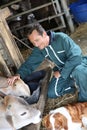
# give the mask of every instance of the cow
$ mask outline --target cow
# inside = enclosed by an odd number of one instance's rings
[[[36,89],[37,90],[34,90],[31,94],[29,83],[27,86],[27,82],[26,84],[22,79],[16,79],[13,84],[14,85],[9,85],[6,77],[0,76],[0,96],[4,97],[4,96],[8,95],[12,95],[24,98],[28,103],[29,104],[33,104],[38,102],[40,96],[41,88],[41,83],[39,83]]]
[[[68,105],[57,108],[55,110],[51,110],[45,117],[44,115],[42,122],[43,126],[45,126],[47,130],[87,130],[87,102],[83,102],[79,103],[69,104]]]
[[[7,78],[5,77],[0,76],[0,94],[9,95],[21,96],[25,97],[29,97],[31,95],[29,86],[21,79],[18,79],[14,81],[16,82],[12,83],[14,84],[10,86],[9,84],[8,86]]]
[[[32,123],[35,124],[39,123],[41,120],[41,112],[37,109],[34,107],[31,106],[33,105],[29,105],[23,98],[11,95],[8,95],[3,98],[0,98],[0,130],[16,130],[21,128]]]

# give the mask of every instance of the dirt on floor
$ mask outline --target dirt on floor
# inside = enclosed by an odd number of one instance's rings
[[[72,35],[71,33],[71,38],[80,46],[82,50],[84,55],[87,55],[87,23],[83,23],[85,24],[80,24],[78,28],[77,27],[75,31]]]

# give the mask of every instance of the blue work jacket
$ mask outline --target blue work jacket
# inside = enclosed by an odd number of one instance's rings
[[[50,37],[50,42],[48,46],[41,50],[39,48],[35,47],[34,48],[31,55],[28,57],[26,61],[22,64],[18,70],[17,74],[18,73],[20,74],[22,79],[23,79],[27,76],[31,74],[40,64],[46,57],[48,59],[55,63],[56,68],[60,71],[61,75],[64,79],[67,79],[70,75],[75,67],[80,64],[81,64],[82,56],[82,52],[80,48],[67,34],[60,32],[49,32],[48,34]]]

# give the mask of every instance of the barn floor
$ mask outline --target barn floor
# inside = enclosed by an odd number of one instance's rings
[[[80,46],[82,50],[84,55],[87,55],[87,23],[83,24],[80,24],[78,28],[76,28],[76,30],[71,36],[74,41]]]
[[[74,33],[70,35],[72,36],[69,36],[80,46],[84,55],[87,55],[87,23],[83,23],[85,24],[80,24],[76,29]],[[63,97],[56,99],[47,99],[46,101],[46,105],[44,111],[43,116],[47,114],[50,110],[55,108],[66,104],[69,103],[77,101],[77,93],[73,94],[75,95],[67,94],[69,95],[64,95]],[[27,51],[26,49],[24,53],[24,50],[22,53],[25,59],[27,56],[29,56],[27,55],[31,53],[28,53],[28,49]],[[46,130],[42,125],[40,129],[41,130]]]

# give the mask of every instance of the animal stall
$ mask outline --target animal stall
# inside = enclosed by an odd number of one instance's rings
[[[11,14],[8,8],[5,8],[0,10],[0,63],[1,71],[0,69],[1,73],[2,73],[6,76],[10,76],[14,74],[13,69],[12,71],[13,67],[17,68],[22,64],[24,60],[22,56],[18,47],[17,46],[15,41],[13,37],[6,21],[6,18],[10,16]],[[49,81],[51,77],[51,67],[47,68],[45,68],[46,74],[43,80],[42,79],[40,86],[41,84],[41,90],[39,99],[37,103],[35,104],[34,104],[41,112],[43,114],[46,98],[47,92],[47,88]],[[32,124],[22,128],[21,130],[40,130],[40,128],[41,122],[36,125]]]
[[[20,40],[21,41],[25,43],[31,47],[33,47],[32,46],[28,39],[27,39],[25,34],[26,32],[27,27],[31,24],[37,21],[38,22],[44,27],[46,31],[50,30],[55,31],[59,31],[68,32],[66,31],[73,33],[75,29],[74,30],[74,26],[72,18],[70,14],[70,11],[68,5],[67,0],[11,0],[13,1],[7,0],[3,0],[3,2],[1,2],[5,4],[1,4],[0,7],[2,9],[6,7],[8,7],[12,13],[13,14],[9,17],[7,19],[8,24],[11,30],[12,34],[14,34],[15,38],[16,41],[19,47],[23,46],[20,44]],[[4,2],[4,1],[8,1],[9,2]]]

